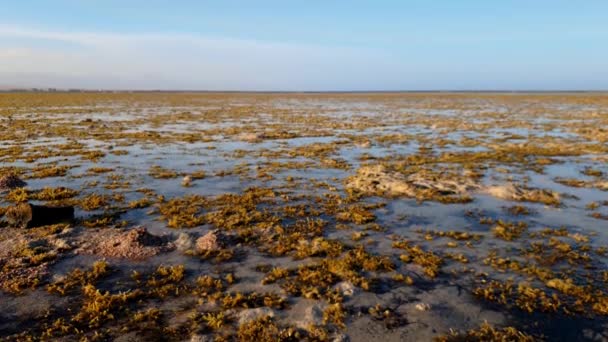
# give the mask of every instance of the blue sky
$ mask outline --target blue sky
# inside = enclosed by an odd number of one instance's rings
[[[608,90],[608,1],[513,0],[497,1],[466,0],[384,1],[229,1],[82,0],[28,1],[0,0],[0,87],[22,86],[124,89],[284,90],[493,90],[554,90],[569,89]]]

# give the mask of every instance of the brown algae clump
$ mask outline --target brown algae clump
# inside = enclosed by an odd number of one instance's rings
[[[478,328],[469,330],[465,332],[461,332],[452,330],[449,334],[437,337],[434,341],[441,342],[455,342],[476,341],[480,342],[491,341],[508,341],[531,342],[538,340],[532,336],[522,332],[513,327],[496,328],[485,322]]]

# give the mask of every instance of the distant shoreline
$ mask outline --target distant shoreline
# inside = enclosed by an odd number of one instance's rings
[[[44,88],[15,88],[13,89],[0,89],[0,94],[3,93],[190,93],[213,94],[570,94],[574,93],[587,94],[608,93],[608,90],[371,90],[349,91],[338,90],[332,91],[288,91],[266,90],[253,91],[223,90],[165,90],[161,89],[153,90],[124,89],[120,90],[97,89],[66,89]]]

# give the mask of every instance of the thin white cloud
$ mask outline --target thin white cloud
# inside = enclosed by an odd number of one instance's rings
[[[62,32],[30,29],[18,27],[0,26],[0,42],[5,39],[0,50],[0,82],[19,84],[19,76],[27,80],[30,86],[81,87],[97,84],[99,88],[115,88],[122,87],[144,89],[175,88],[184,89],[246,89],[282,89],[289,90],[312,89],[338,89],[368,82],[379,69],[387,70],[392,67],[391,56],[374,50],[245,40],[212,38],[192,35],[93,33],[83,32]],[[370,70],[369,66],[375,66],[375,71]]]
[[[222,38],[190,34],[79,32],[48,30],[0,24],[0,86],[125,89],[271,90],[353,90],[458,89],[607,89],[608,74],[605,61],[600,54],[591,54],[586,50],[563,51],[561,47],[548,50],[542,45],[512,52],[479,46],[475,49],[464,48],[459,44],[443,44],[435,42],[419,46],[413,41],[394,42],[383,50],[363,48]]]

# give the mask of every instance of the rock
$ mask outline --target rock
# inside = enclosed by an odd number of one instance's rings
[[[226,239],[225,235],[219,232],[219,230],[213,230],[201,237],[196,240],[196,250],[199,252],[212,251],[219,250],[226,247]]]
[[[271,309],[267,307],[259,307],[261,308],[249,309],[245,309],[239,312],[237,315],[238,324],[241,325],[245,323],[259,319],[267,316],[270,317],[275,317],[275,312]]]
[[[185,251],[193,249],[194,245],[194,241],[191,235],[187,233],[183,232],[182,232],[174,242],[175,247],[180,251]]]
[[[17,188],[25,187],[27,184],[26,182],[20,179],[17,175],[13,173],[9,173],[0,177],[0,191],[5,190],[9,190]]]
[[[337,283],[334,287],[334,289],[339,290],[342,295],[347,296],[352,296],[356,293],[356,288],[351,282],[347,281]]]

